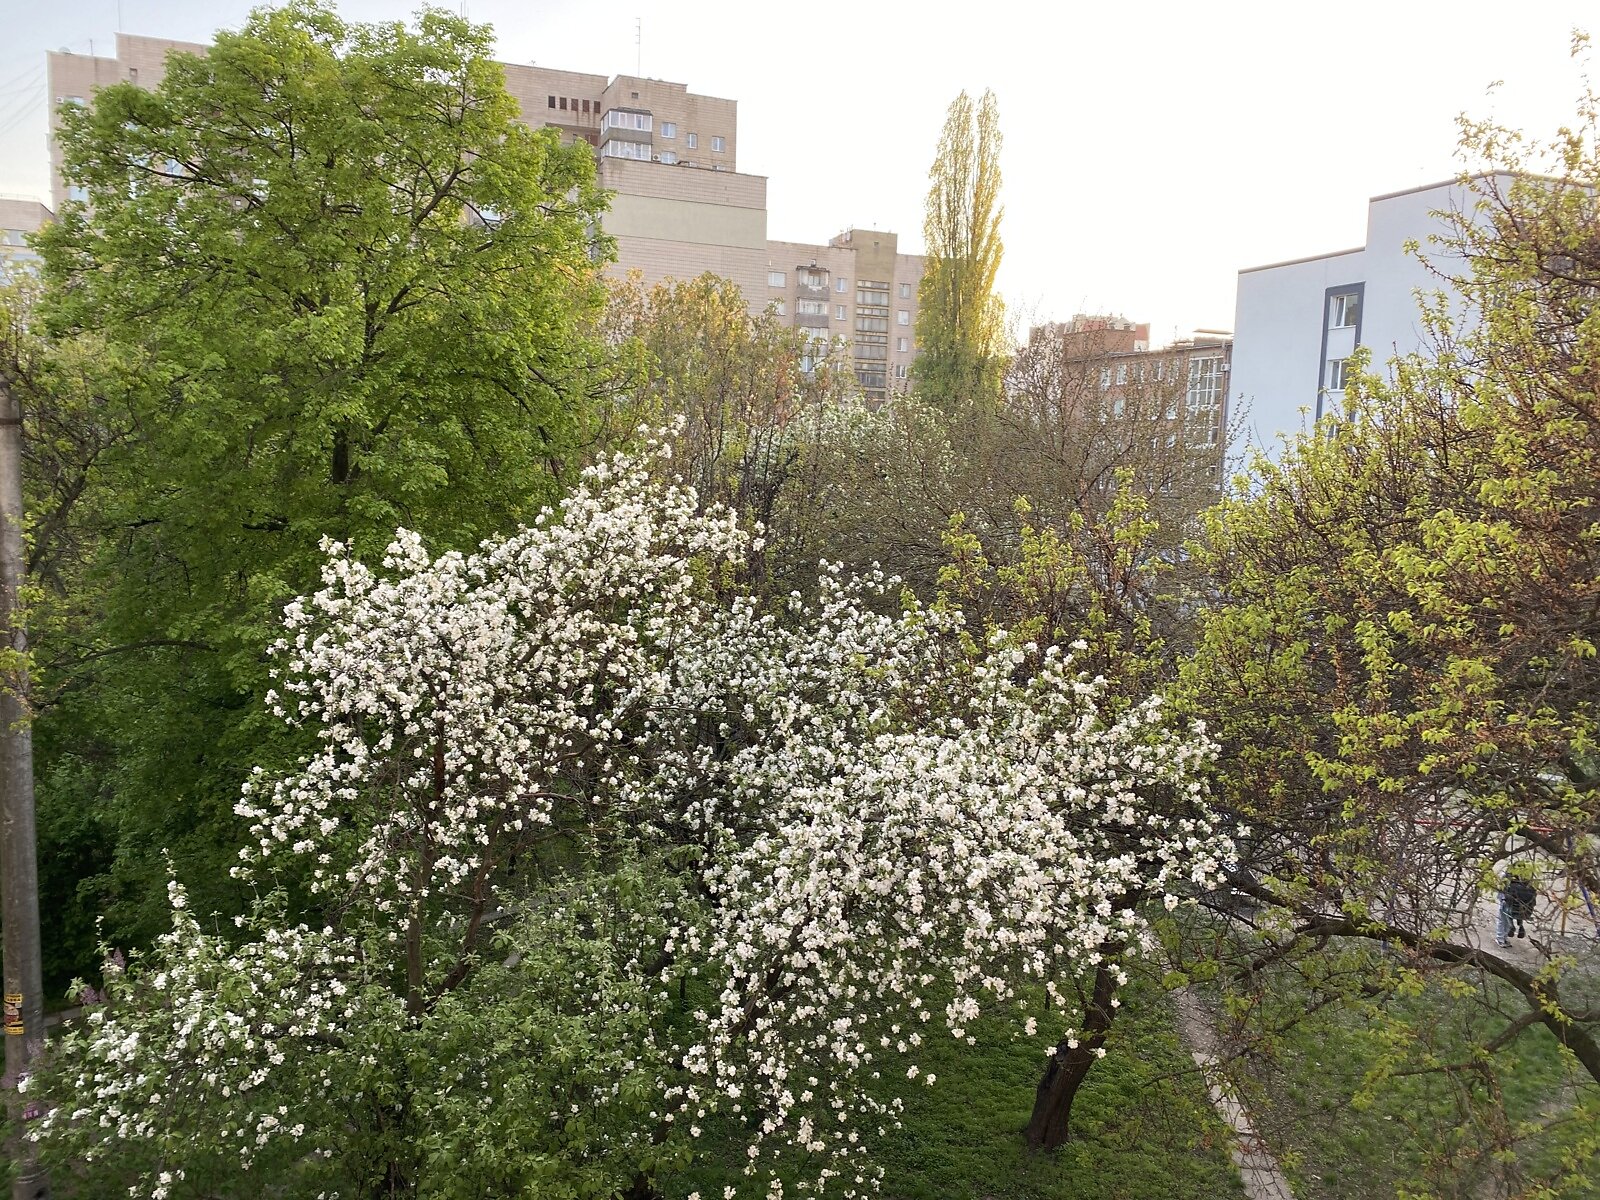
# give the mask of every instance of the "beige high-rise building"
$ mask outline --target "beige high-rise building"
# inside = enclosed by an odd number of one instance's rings
[[[36,231],[52,218],[52,211],[41,202],[30,198],[0,195],[0,284],[15,274],[33,270],[39,256],[27,245],[26,235]]]
[[[614,195],[602,225],[617,243],[616,275],[637,270],[647,283],[712,273],[736,282],[754,312],[771,309],[785,324],[807,329],[815,339],[844,339],[851,348],[859,382],[869,399],[882,399],[906,382],[916,352],[914,332],[922,256],[899,254],[895,233],[851,229],[822,244],[771,241],[767,236],[767,178],[737,171],[737,102],[693,93],[683,84],[626,75],[607,76],[504,63],[506,83],[528,125],[557,127],[565,141],[585,141],[596,151],[600,184]],[[85,197],[63,177],[55,111],[63,103],[87,103],[97,88],[123,79],[153,89],[164,75],[166,54],[175,51],[204,54],[206,46],[118,33],[114,59],[52,52],[48,57],[54,204]]]

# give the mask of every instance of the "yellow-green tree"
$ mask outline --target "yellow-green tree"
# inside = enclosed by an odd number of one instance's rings
[[[1005,360],[1003,304],[993,288],[1002,258],[999,154],[1002,140],[994,92],[986,91],[976,106],[964,90],[950,105],[931,172],[925,219],[926,264],[919,295],[917,387],[924,396],[939,403],[997,398]]]
[[[1448,281],[1473,314],[1454,322],[1443,302],[1426,313],[1434,346],[1357,380],[1341,411],[1259,470],[1254,490],[1214,511],[1203,559],[1217,587],[1185,690],[1222,744],[1220,789],[1253,829],[1242,888],[1262,907],[1238,981],[1256,1004],[1264,971],[1302,965],[1326,979],[1328,956],[1375,938],[1385,946],[1350,984],[1384,1026],[1386,1073],[1437,1073],[1459,1085],[1461,1096],[1498,1107],[1502,1074],[1535,1037],[1553,1037],[1571,1071],[1567,1162],[1594,1161],[1600,1090],[1600,1011],[1591,966],[1593,919],[1585,900],[1600,891],[1600,569],[1600,144],[1594,97],[1587,98],[1580,123],[1562,132],[1546,160],[1524,158],[1525,141],[1491,125],[1468,124],[1465,144],[1490,170],[1470,180],[1478,203],[1457,217],[1445,250],[1466,268]],[[1529,879],[1541,894],[1526,942],[1492,941],[1497,894],[1509,876]],[[1520,1130],[1501,1118],[1445,1148],[1462,1160],[1515,1164]],[[1427,991],[1452,1015],[1444,1022],[1381,1001]]]

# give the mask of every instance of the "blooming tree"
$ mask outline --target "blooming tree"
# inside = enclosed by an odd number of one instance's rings
[[[889,1069],[923,1085],[915,1049],[936,1032],[959,1037],[986,1005],[1025,1010],[1036,991],[1064,1000],[1070,980],[1111,970],[1147,945],[1146,907],[1213,884],[1232,846],[1204,799],[1200,770],[1212,751],[1202,732],[1175,729],[1155,701],[1102,710],[1103,681],[1082,677],[1067,653],[996,634],[976,647],[957,613],[892,603],[894,580],[825,570],[817,596],[767,611],[726,589],[753,541],[725,510],[700,511],[692,489],[650,482],[645,463],[620,457],[597,465],[558,510],[473,554],[430,557],[417,537],[401,532],[377,571],[330,543],[321,592],[288,608],[273,711],[313,732],[316,745],[289,775],[255,777],[238,806],[253,828],[237,870],[260,894],[240,933],[207,928],[173,885],[171,933],[108,985],[111,1000],[60,1042],[37,1085],[49,1107],[36,1132],[57,1162],[150,1197],[202,1194],[244,1173],[288,1193],[457,1195],[645,1193],[713,1127],[745,1135],[752,1188],[782,1192],[778,1172],[803,1165],[801,1190],[862,1191],[877,1183],[867,1148],[897,1110],[862,1084]]]

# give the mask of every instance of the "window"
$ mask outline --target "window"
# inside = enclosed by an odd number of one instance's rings
[[[899,380],[906,380],[908,377],[908,368],[905,364],[900,364],[895,367],[895,377]]]
[[[904,337],[898,337],[896,346],[897,352],[904,353],[908,351],[909,345],[909,340]]]
[[[909,326],[909,310],[897,310],[897,323],[901,326]]]
[[[1205,438],[1199,445],[1215,445],[1219,411],[1222,405],[1222,377],[1226,368],[1221,355],[1215,354],[1200,358],[1189,358],[1189,393],[1184,404],[1189,412],[1189,419],[1206,427]],[[1339,359],[1339,386],[1344,386],[1344,361]]]
[[[810,288],[826,289],[828,282],[828,272],[814,267],[808,268],[797,268],[797,285]]]
[[[675,139],[677,134],[676,123],[669,121],[663,121],[660,131],[661,135],[664,139]]]
[[[835,308],[835,319],[839,321],[843,321],[847,319],[847,313],[846,306],[838,304]]]
[[[828,307],[826,301],[818,300],[802,299],[797,301],[797,315],[826,316]]]
[[[629,110],[611,109],[604,114],[601,124],[602,132],[613,130],[628,130],[650,132],[653,126],[652,114]]]
[[[722,153],[725,149],[725,139],[721,136],[714,135],[711,140],[711,148],[714,153]]]
[[[1331,310],[1332,315],[1331,328],[1353,328],[1358,323],[1360,299],[1360,293],[1346,293],[1332,297]]]
[[[80,185],[74,185],[69,188],[69,199],[74,202],[83,203],[88,203],[88,193],[86,188]]]
[[[615,140],[607,140],[602,147],[602,156],[647,161],[652,158],[649,143]]]
[[[686,144],[689,149],[696,149],[698,146],[698,135],[694,132],[688,132],[686,135]]]
[[[553,95],[548,95],[548,107],[555,110],[557,106],[556,101],[556,97]]]
[[[769,271],[768,280],[769,286],[780,288],[786,286],[786,273],[782,271]]]
[[[882,345],[857,345],[854,351],[855,357],[859,360],[887,360],[887,347]]]
[[[1345,389],[1347,378],[1347,359],[1343,358],[1329,360],[1327,366],[1327,390],[1331,392],[1340,392]]]
[[[582,113],[589,114],[591,110],[589,99],[583,99],[581,103],[582,107]]]
[[[1127,364],[1118,364],[1116,368],[1116,374],[1115,381],[1117,385],[1121,386],[1126,384],[1128,380],[1128,371]]]
[[[882,334],[887,333],[888,323],[886,318],[857,316],[855,325],[858,332],[878,333]]]
[[[856,296],[856,304],[886,308],[890,299],[886,287],[882,290],[858,290]],[[866,288],[873,285],[858,283],[858,288]]]
[[[675,164],[679,161],[677,155],[674,151],[665,150],[660,155],[660,161],[664,164]]]
[[[776,300],[771,302],[771,306],[776,315],[781,316],[787,316],[786,302],[783,300]]]
[[[900,299],[909,299],[911,296],[911,284],[902,282],[898,286],[898,294]]]
[[[568,106],[568,101],[566,97],[560,97],[558,106],[560,110],[565,111]]]
[[[848,290],[848,279],[841,277],[835,281],[835,292],[842,294]]]
[[[1102,390],[1106,390],[1110,388],[1112,380],[1112,373],[1109,367],[1101,368],[1100,377],[1100,386]]]

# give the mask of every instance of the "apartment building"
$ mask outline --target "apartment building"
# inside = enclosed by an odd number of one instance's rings
[[[26,236],[42,227],[54,215],[42,202],[29,198],[0,195],[0,284],[17,274],[34,270],[39,256],[27,245]]]
[[[1055,337],[1063,349],[1063,357],[1091,374],[1103,399],[1101,407],[1112,419],[1139,416],[1167,426],[1162,434],[1195,449],[1221,449],[1230,418],[1229,381],[1232,375],[1234,338],[1228,330],[1199,330],[1164,347],[1151,348],[1149,323],[1136,323],[1120,316],[1076,314],[1070,321],[1035,327],[1029,339]]]
[[[738,131],[736,101],[693,93],[683,84],[626,75],[612,77],[506,62],[504,79],[524,121],[535,128],[554,127],[565,142],[583,142],[594,148],[600,185],[612,193],[611,207],[601,223],[618,244],[613,273],[639,272],[646,284],[713,273],[737,283],[753,312],[771,311],[786,324],[804,329],[817,340],[840,338],[848,344],[864,394],[879,401],[907,380],[915,352],[915,306],[922,270],[922,256],[901,254],[893,232],[852,229],[820,244],[771,241],[767,235],[767,178],[737,170]],[[62,103],[86,103],[97,88],[123,79],[153,89],[164,75],[166,55],[173,51],[204,54],[206,46],[119,33],[114,58],[55,53],[48,55],[54,202],[85,198],[63,177],[55,110]]]
[[[1446,247],[1429,239],[1447,233],[1455,219],[1474,219],[1477,197],[1469,185],[1452,181],[1380,195],[1368,201],[1366,241],[1359,247],[1240,270],[1237,284],[1232,394],[1248,407],[1248,440],[1268,450],[1321,417],[1344,393],[1350,359],[1358,346],[1369,349],[1372,369],[1387,375],[1391,358],[1425,349],[1428,343],[1418,299],[1442,293],[1458,318],[1467,315],[1462,301],[1443,277],[1466,268]],[[1434,261],[1433,270],[1409,248],[1414,243]]]

